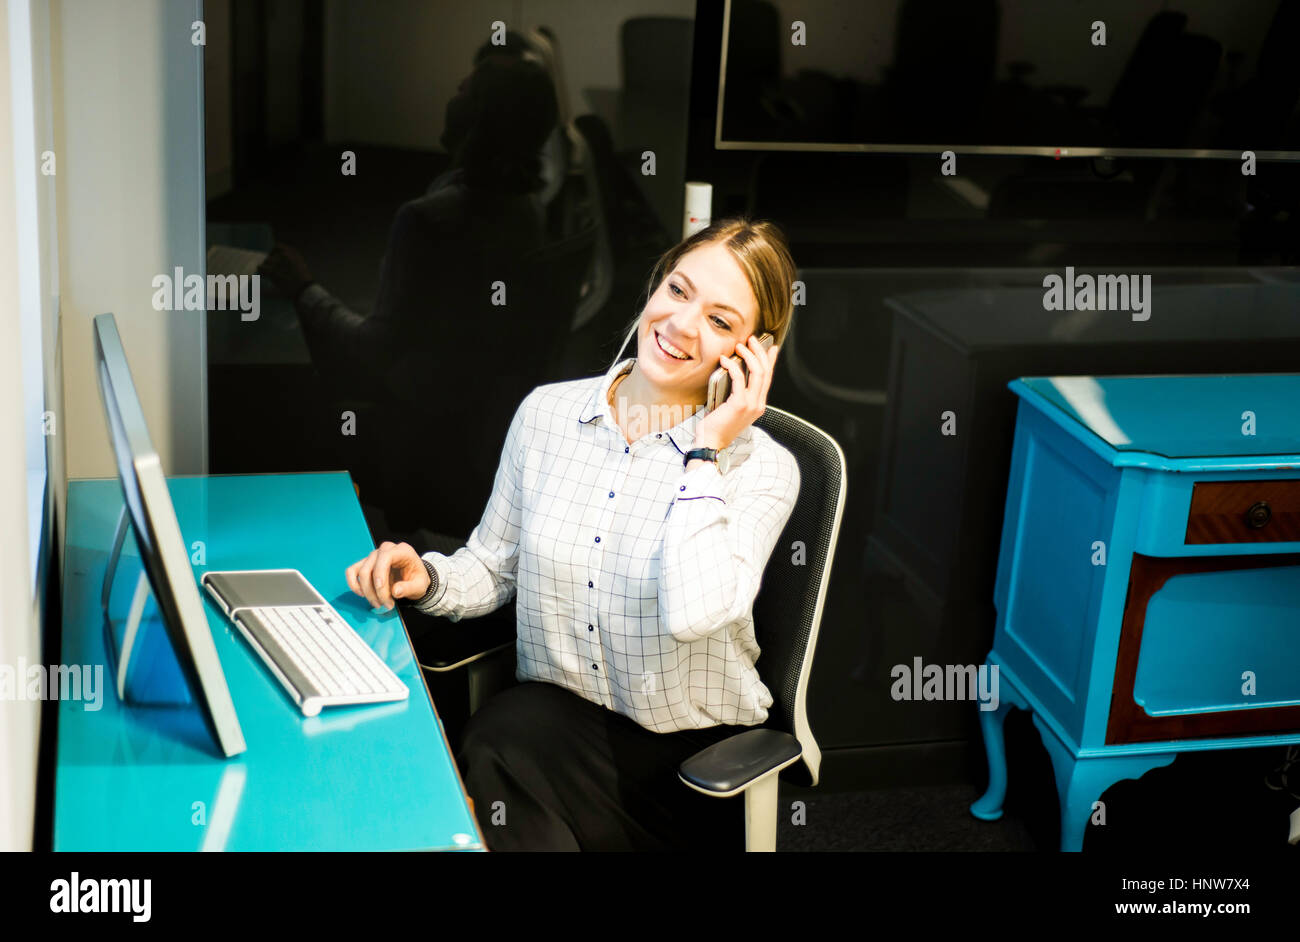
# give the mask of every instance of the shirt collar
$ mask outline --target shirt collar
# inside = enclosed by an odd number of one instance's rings
[[[617,363],[608,370],[596,385],[578,420],[585,425],[599,416],[605,426],[617,429],[608,401],[610,389],[618,377],[630,371],[637,359],[630,357]],[[705,413],[692,411],[684,420],[665,432],[666,436],[677,450],[683,454],[693,446],[695,429]],[[748,444],[752,437],[752,426],[747,426],[725,450],[733,449],[739,444]]]

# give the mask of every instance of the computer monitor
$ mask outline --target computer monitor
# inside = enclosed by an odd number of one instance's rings
[[[152,444],[113,314],[107,312],[93,318],[97,377],[125,503],[125,514],[133,531],[148,580],[181,672],[217,746],[227,758],[247,749],[181,534],[159,457]],[[120,531],[113,555],[120,549]]]

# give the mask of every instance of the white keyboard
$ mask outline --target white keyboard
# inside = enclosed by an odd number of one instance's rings
[[[316,716],[324,706],[372,703],[406,699],[410,692],[388,666],[330,606],[302,606],[251,607],[240,609],[235,620],[243,634],[293,698],[305,716]]]

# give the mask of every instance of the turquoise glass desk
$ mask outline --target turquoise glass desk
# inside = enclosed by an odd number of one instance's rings
[[[304,718],[238,632],[203,593],[204,606],[247,745],[247,752],[226,761],[217,755],[195,707],[122,705],[105,666],[101,710],[86,710],[83,702],[66,700],[59,703],[53,845],[55,850],[483,850],[483,841],[398,611],[376,614],[346,587],[344,569],[374,548],[348,474],[328,473],[178,477],[168,481],[184,541],[191,551],[196,579],[207,569],[298,568],[410,688],[410,698],[394,704],[326,709],[318,717]],[[117,479],[70,481],[67,512],[62,664],[107,664],[99,595],[122,498]]]
[[[996,627],[988,664],[999,669],[999,708],[980,713],[990,772],[988,791],[970,809],[977,818],[999,818],[1007,785],[1002,721],[1011,706],[1030,711],[1054,768],[1061,810],[1061,850],[1079,850],[1096,803],[1111,784],[1173,762],[1178,752],[1300,743],[1300,374],[1162,376],[1021,378],[1008,385],[1020,397],[995,591]]]

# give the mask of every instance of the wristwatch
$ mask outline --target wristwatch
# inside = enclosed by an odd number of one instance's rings
[[[687,452],[684,456],[684,467],[689,465],[690,460],[701,459],[714,462],[720,474],[726,474],[729,466],[729,457],[726,451],[712,448],[696,448]]]
[[[430,582],[430,586],[424,595],[419,600],[414,600],[413,604],[418,607],[427,605],[431,602],[439,587],[439,581],[437,572],[431,563],[426,559],[420,559],[429,574]]]

